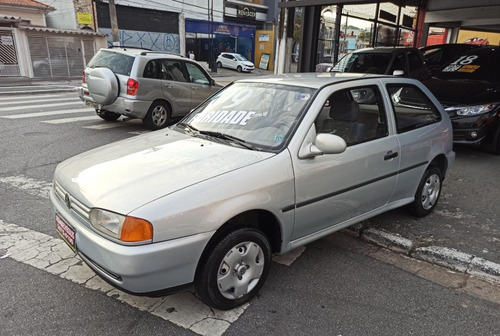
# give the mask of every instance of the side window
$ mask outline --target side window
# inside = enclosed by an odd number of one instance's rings
[[[144,69],[143,77],[146,78],[160,79],[160,71],[161,65],[159,60],[152,60],[147,63]]]
[[[375,86],[365,86],[334,92],[325,103],[322,110],[315,121],[316,133],[329,133],[337,135],[343,138],[346,142],[348,146],[380,138],[388,135],[387,120],[379,89]]]
[[[407,84],[392,84],[386,86],[390,95],[395,115],[397,131],[399,133],[410,131],[437,122],[441,120],[441,116],[438,110],[421,90],[415,86]]]
[[[190,82],[201,84],[203,84],[210,85],[210,81],[204,73],[197,65],[190,63],[186,63],[186,67],[189,75]]]
[[[162,63],[162,76],[161,78],[165,80],[170,80],[180,82],[185,82],[187,81],[182,70],[182,66],[181,62],[177,61],[173,61],[163,60]]]
[[[407,53],[408,62],[409,66],[409,71],[412,72],[418,70],[420,70],[423,66],[423,61],[415,51],[411,51]]]

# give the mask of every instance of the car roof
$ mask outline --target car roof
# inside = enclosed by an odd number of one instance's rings
[[[378,78],[391,77],[393,76],[368,74],[362,73],[334,73],[327,72],[325,73],[298,73],[279,75],[273,75],[254,78],[247,78],[235,81],[237,82],[256,83],[289,85],[291,86],[306,87],[318,89],[326,85],[364,78]]]
[[[221,52],[221,54],[237,55],[242,55],[238,53],[227,52]]]
[[[172,53],[164,51],[153,51],[149,49],[120,47],[120,48],[113,47],[111,48],[102,49],[111,52],[121,53],[133,56],[141,55],[144,56],[149,56],[149,58],[155,58],[167,56],[172,57],[183,58],[187,58],[182,55],[174,53]]]
[[[376,48],[367,48],[359,49],[352,52],[355,53],[375,53],[373,52],[380,53],[387,53],[389,54],[397,51],[404,50],[408,51],[413,50],[418,50],[417,48],[409,47],[378,47]]]

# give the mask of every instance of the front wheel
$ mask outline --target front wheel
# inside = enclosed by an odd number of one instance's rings
[[[229,234],[219,241],[200,265],[195,281],[195,288],[201,300],[211,307],[222,310],[230,310],[247,302],[257,293],[264,283],[270,270],[271,258],[271,248],[267,237],[259,230],[244,227]]]
[[[104,120],[109,121],[116,121],[120,116],[120,114],[108,111],[102,110],[96,110],[96,114],[101,118]]]
[[[440,169],[435,167],[427,169],[423,176],[415,195],[415,199],[413,203],[410,204],[410,209],[413,214],[418,217],[424,217],[430,214],[433,210],[437,204],[439,197],[441,193],[442,183],[442,173]]]
[[[217,62],[217,66],[218,68],[222,68],[222,63],[221,62]]]
[[[171,110],[169,106],[165,103],[160,101],[161,102],[154,102],[150,107],[147,113],[145,118],[143,120],[143,125],[147,128],[151,130],[156,130],[161,129],[167,126],[171,118]]]
[[[237,71],[241,73],[242,72],[242,68],[243,67],[239,66],[237,67]]]

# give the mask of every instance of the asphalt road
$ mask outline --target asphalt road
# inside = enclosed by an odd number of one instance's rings
[[[51,273],[48,268],[35,268],[22,259],[6,255],[2,239],[31,242],[41,233],[46,240],[57,241],[51,207],[45,192],[50,184],[55,166],[63,160],[81,152],[144,132],[141,123],[133,121],[110,123],[94,118],[92,111],[67,112],[84,108],[73,93],[59,93],[49,97],[38,96],[0,97],[0,139],[1,143],[0,178],[0,335],[109,335],[113,334],[148,335],[166,334],[173,335],[233,335],[240,334],[275,335],[500,335],[500,301],[498,288],[435,266],[422,267],[424,263],[401,257],[363,242],[337,234],[308,245],[289,266],[274,261],[268,281],[258,296],[245,308],[225,315],[202,306],[190,291],[149,303],[136,297],[130,298],[106,288],[91,289],[88,283],[78,282],[75,276]],[[499,157],[468,149],[458,148],[456,166],[445,182],[443,198],[435,214],[424,221],[416,221],[399,209],[370,220],[368,224],[402,232],[424,242],[433,239],[462,248],[470,248],[489,257],[498,253],[498,242],[493,241],[481,251],[481,243],[498,236],[498,209],[492,200],[499,199],[497,190]],[[1,230],[11,224],[25,231],[24,236]],[[459,232],[463,228],[470,233],[466,242]],[[209,317],[197,321],[191,320],[201,312]]]

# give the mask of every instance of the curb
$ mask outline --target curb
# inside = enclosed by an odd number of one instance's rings
[[[407,256],[413,258],[448,268],[455,271],[475,276],[493,284],[500,284],[500,264],[451,248],[436,246],[416,247],[412,241],[399,235],[382,230],[376,229],[372,227],[364,229],[362,224],[359,223],[340,231],[346,234],[382,247]]]

